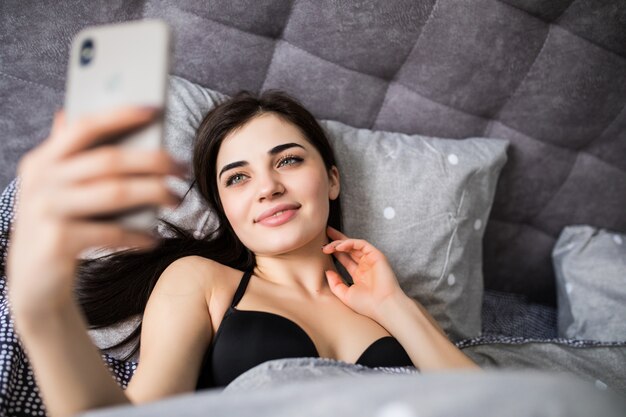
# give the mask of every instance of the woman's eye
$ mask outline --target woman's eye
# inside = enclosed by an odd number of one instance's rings
[[[293,155],[283,157],[278,163],[278,166],[289,165],[293,165],[303,161],[303,158]],[[243,180],[244,174],[240,173],[236,173],[227,178],[225,183],[226,187],[239,183]],[[242,177],[241,181],[236,180],[238,177]],[[287,164],[282,164],[285,162],[290,162]]]
[[[291,161],[295,161],[295,163],[300,162],[304,159],[301,158],[297,156],[291,155],[283,158],[279,161],[279,166],[283,164],[283,162],[293,160]],[[293,165],[293,163],[289,163],[288,165]]]
[[[238,177],[243,177],[243,174],[239,173],[236,173],[229,177],[228,178],[226,182],[226,186],[229,186],[233,184],[233,183],[237,183],[240,181],[237,181],[233,182],[234,179]]]

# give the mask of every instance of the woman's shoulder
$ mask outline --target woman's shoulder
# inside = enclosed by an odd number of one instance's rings
[[[198,282],[204,288],[208,290],[219,289],[225,286],[230,287],[241,278],[243,271],[231,267],[220,263],[214,260],[197,255],[192,255],[179,258],[172,262],[166,269],[175,270],[177,275],[190,277]]]
[[[204,257],[195,255],[180,258],[170,264],[170,267],[176,268],[176,275],[191,275],[199,284],[203,290],[207,307],[211,317],[213,328],[218,329],[227,309],[231,302],[244,272]]]

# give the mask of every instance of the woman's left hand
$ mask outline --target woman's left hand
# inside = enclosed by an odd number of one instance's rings
[[[345,304],[356,312],[374,319],[379,306],[385,301],[404,294],[390,265],[385,255],[372,245],[363,239],[352,239],[328,225],[327,233],[330,238],[335,239],[322,249],[325,254],[333,254],[347,270],[353,280],[352,287],[344,284],[340,275],[334,271],[330,270],[325,271],[332,292]]]

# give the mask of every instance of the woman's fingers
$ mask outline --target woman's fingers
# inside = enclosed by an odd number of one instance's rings
[[[324,247],[324,252],[327,253],[332,253],[334,249],[338,248],[337,247],[337,246],[342,245],[342,250],[346,251],[346,247],[343,244],[344,241],[334,241]],[[356,262],[359,262],[363,256],[363,255],[362,251],[358,250],[357,250],[352,247],[349,251],[348,253],[352,260]]]
[[[369,247],[368,246],[367,242],[361,239],[347,239],[343,240],[337,240],[330,243],[323,248],[326,249],[336,249],[341,246],[342,250],[348,250],[352,253],[360,257],[365,255],[368,251],[364,250]]]
[[[355,262],[348,254],[339,252],[332,253],[346,269],[351,276],[354,278],[358,268],[358,263]]]
[[[352,252],[352,247],[345,244],[351,241],[336,241],[327,245],[323,248],[323,252],[326,253],[333,254],[348,271],[351,275],[355,272],[357,268],[361,258],[356,254]]]
[[[159,109],[147,107],[145,108],[133,106],[129,107],[118,108],[84,117],[72,123],[66,120],[64,114],[56,117],[52,130],[54,134],[49,137],[49,156],[56,159],[61,159],[91,147],[107,139],[127,132],[133,129],[141,127],[151,121],[160,113]]]
[[[64,110],[59,110],[54,114],[53,121],[53,122],[50,135],[53,136],[59,134],[60,131],[65,128],[66,120],[66,118]]]
[[[336,241],[326,245],[323,249],[324,253],[331,253],[334,251],[338,251],[345,252],[350,255],[352,260],[357,263],[363,263],[371,266],[376,262],[384,260],[384,255],[373,246],[363,239],[345,239],[347,240]]]
[[[328,236],[332,238],[333,240],[348,239],[348,236],[347,236],[331,226],[327,226],[327,232]]]
[[[346,298],[349,287],[343,281],[339,274],[331,270],[327,270],[326,273],[327,279],[332,292],[343,302],[345,303]]]
[[[123,228],[116,222],[107,222],[97,223],[80,220],[74,220],[66,223],[67,227],[65,233],[67,249],[72,254],[78,254],[83,250],[88,247],[126,248],[149,249],[154,248],[158,243],[158,239],[145,233],[127,230]]]
[[[106,145],[93,150],[83,152],[68,160],[56,169],[54,181],[59,184],[79,183],[109,176],[129,174],[142,175],[150,174],[163,175],[175,175],[183,178],[188,172],[182,164],[178,163],[165,151],[141,151],[125,149],[119,146]]]
[[[45,211],[55,216],[70,218],[78,218],[106,214],[144,205],[175,205],[181,202],[179,198],[169,190],[164,180],[152,177],[136,177],[123,179],[115,178],[77,186],[67,187],[54,191],[57,195],[46,200]]]

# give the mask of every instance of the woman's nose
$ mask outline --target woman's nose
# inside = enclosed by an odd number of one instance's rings
[[[265,175],[260,179],[258,196],[259,200],[263,198],[270,198],[270,199],[276,195],[281,195],[284,191],[284,187],[282,183],[275,175],[270,173],[270,174]]]

